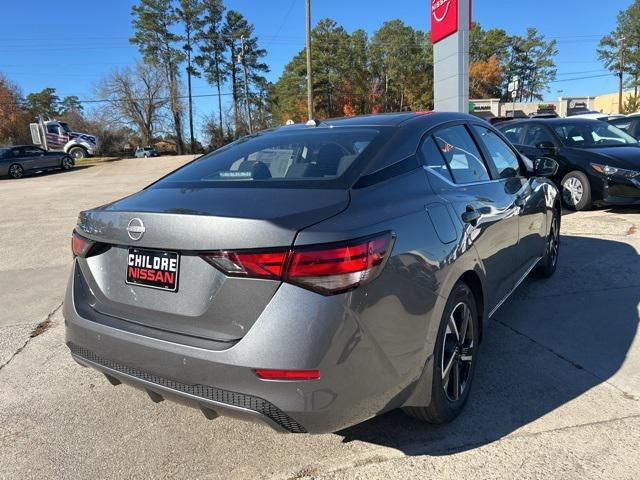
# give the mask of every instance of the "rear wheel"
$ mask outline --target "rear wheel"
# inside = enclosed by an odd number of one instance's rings
[[[463,282],[458,282],[449,297],[439,329],[434,355],[434,367],[431,397],[431,401],[428,407],[406,407],[405,412],[418,419],[432,423],[441,424],[450,422],[460,414],[468,398],[471,387],[475,369],[475,360],[479,333],[477,308],[474,295],[468,286]]]
[[[76,160],[82,159],[87,157],[88,155],[87,151],[84,148],[80,147],[72,147],[68,152],[71,157]]]
[[[24,170],[22,166],[18,164],[12,164],[9,168],[9,175],[11,178],[16,179],[22,178],[24,174]]]
[[[555,273],[558,261],[560,248],[560,216],[557,210],[554,209],[549,233],[547,238],[545,254],[536,268],[532,272],[532,276],[540,278],[549,278]]]
[[[562,196],[565,206],[570,209],[578,211],[589,209],[591,206],[591,193],[590,184],[588,178],[583,172],[577,171],[572,171],[565,176],[561,182],[562,192]]]
[[[61,165],[62,170],[67,171],[72,169],[74,165],[74,161],[72,157],[68,156],[64,156],[62,160]]]

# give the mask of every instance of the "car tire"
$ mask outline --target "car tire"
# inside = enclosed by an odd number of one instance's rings
[[[10,178],[15,179],[19,179],[23,177],[24,175],[24,169],[21,165],[17,164],[14,164],[10,165],[8,170],[9,176]]]
[[[588,210],[591,206],[591,190],[589,180],[586,174],[580,171],[573,171],[564,176],[561,182],[561,192],[564,205],[571,210],[579,211]]]
[[[479,329],[478,312],[474,295],[470,288],[460,280],[454,287],[448,299],[440,324],[434,352],[433,373],[433,378],[431,386],[431,400],[428,407],[408,407],[404,409],[407,414],[417,419],[436,424],[443,424],[451,422],[459,415],[467,401],[471,387],[475,369]],[[466,318],[467,326],[464,337],[460,337]],[[456,375],[458,388],[456,393]]]
[[[557,266],[560,250],[560,228],[561,222],[559,212],[554,207],[553,211],[550,229],[546,242],[545,255],[540,261],[538,265],[532,272],[532,276],[538,278],[549,278],[555,273]]]
[[[61,168],[63,171],[67,171],[71,170],[74,166],[74,161],[72,157],[70,156],[66,156],[62,158],[61,164]]]
[[[88,155],[87,151],[84,148],[80,147],[73,147],[69,150],[68,154],[75,160],[83,159],[87,157]]]

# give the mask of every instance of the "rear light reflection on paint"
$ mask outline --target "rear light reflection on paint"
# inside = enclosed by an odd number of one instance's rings
[[[267,380],[280,380],[299,381],[316,380],[320,378],[320,370],[288,370],[266,369],[256,369],[255,372],[260,379]]]

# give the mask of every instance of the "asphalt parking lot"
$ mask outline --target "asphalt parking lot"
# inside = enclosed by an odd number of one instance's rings
[[[207,421],[200,412],[167,402],[153,404],[144,393],[123,386],[113,387],[99,373],[74,364],[64,344],[63,320],[60,308],[71,260],[69,241],[78,211],[127,195],[188,160],[187,156],[128,160],[76,169],[68,173],[41,174],[16,181],[0,179],[0,292],[0,479],[9,478],[349,478],[603,478],[640,479],[640,336],[638,332],[640,293],[640,210],[616,209],[564,215],[560,269],[550,281],[528,280],[494,318],[482,347],[473,391],[467,409],[453,424],[438,427],[417,423],[396,411],[332,435],[279,435],[266,427],[225,418]]]

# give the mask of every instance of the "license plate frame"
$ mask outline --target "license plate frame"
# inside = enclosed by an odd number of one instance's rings
[[[128,247],[125,277],[125,284],[164,291],[174,293],[178,291],[180,265],[180,253],[173,251],[157,250],[151,249]],[[165,281],[170,278],[173,273],[173,282]],[[173,268],[172,260],[175,260],[175,268]],[[153,279],[145,278],[153,275]],[[156,265],[154,259],[159,259]],[[162,260],[166,258],[166,265]]]

